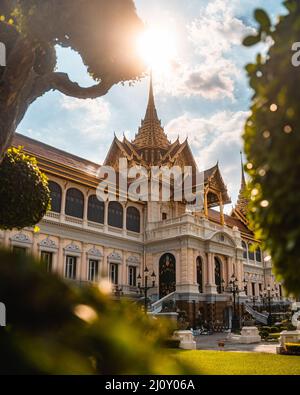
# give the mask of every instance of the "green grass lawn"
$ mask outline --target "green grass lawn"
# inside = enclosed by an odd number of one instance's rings
[[[287,356],[254,352],[250,353],[246,352],[202,351],[178,351],[173,350],[170,352],[174,353],[174,357],[191,368],[195,374],[212,375],[214,374],[219,375],[300,375],[300,356]]]

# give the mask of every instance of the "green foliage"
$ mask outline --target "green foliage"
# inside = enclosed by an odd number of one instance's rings
[[[88,69],[88,73],[97,81],[104,80],[111,85],[123,81],[134,79],[144,71],[144,66],[137,56],[135,43],[137,34],[143,29],[143,24],[136,14],[135,6],[132,0],[44,0],[0,0],[0,15],[6,16],[5,22],[12,20],[12,24],[22,36],[35,43],[36,58],[35,63],[35,71],[39,74],[45,74],[55,70],[56,60],[55,45],[72,48],[79,53]]]
[[[270,22],[266,14],[260,10],[256,12],[256,18],[260,25],[258,35],[260,40],[264,41],[270,38],[273,43],[266,57],[258,55],[255,63],[247,66],[251,87],[254,91],[251,109],[251,115],[246,123],[244,137],[246,155],[248,160],[247,169],[251,179],[250,188],[251,198],[249,220],[257,238],[263,242],[263,248],[271,254],[278,280],[283,280],[285,288],[290,292],[297,295],[300,290],[300,188],[299,180],[300,166],[300,135],[299,131],[300,121],[300,69],[293,66],[291,60],[294,53],[292,49],[293,43],[300,41],[300,3],[295,0],[289,0],[284,3],[289,11],[288,15],[280,17],[275,29],[270,26]],[[253,44],[257,41],[252,38],[248,38],[243,42],[247,45]]]
[[[0,251],[0,299],[6,306],[8,326],[0,330],[0,348],[1,352],[0,365],[0,373],[43,374],[164,374],[167,370],[176,374],[188,373],[179,362],[168,357],[168,353],[161,348],[164,339],[170,337],[169,327],[161,321],[148,317],[133,303],[113,301],[101,293],[97,287],[89,287],[81,288],[68,285],[56,275],[47,273],[42,268],[42,263],[31,258],[13,254],[7,251]]]
[[[280,333],[270,333],[268,337],[267,338],[268,341],[272,341],[276,342],[278,341],[280,337]]]
[[[263,340],[266,340],[267,339],[269,335],[269,331],[262,329],[259,333],[259,334]]]
[[[21,148],[10,148],[0,166],[0,228],[5,229],[19,228],[19,229],[37,224],[43,217],[50,207],[50,191],[48,187],[48,183],[47,178],[39,169],[35,158],[30,157],[23,152]]]

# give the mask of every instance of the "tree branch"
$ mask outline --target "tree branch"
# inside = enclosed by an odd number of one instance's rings
[[[44,90],[57,90],[68,96],[70,96],[81,99],[93,99],[105,95],[114,84],[113,82],[103,81],[96,85],[89,87],[84,88],[79,86],[79,84],[70,80],[68,74],[56,72],[49,75],[45,76],[46,80],[45,82],[49,87]]]

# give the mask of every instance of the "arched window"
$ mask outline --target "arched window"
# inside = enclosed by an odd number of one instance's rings
[[[104,222],[104,202],[99,200],[96,195],[93,195],[89,197],[88,202],[88,221],[90,221],[103,224]]]
[[[243,241],[242,240],[243,254],[243,258],[247,260],[248,259],[248,255],[247,244]]]
[[[201,257],[197,257],[196,262],[197,280],[198,285],[199,289],[199,293],[203,293],[203,268],[202,261]]]
[[[52,181],[49,181],[48,183],[50,191],[51,197],[51,211],[58,213],[62,212],[61,211],[61,207],[62,191],[61,187],[56,183]]]
[[[126,224],[127,230],[138,233],[140,233],[140,213],[138,209],[134,207],[129,207],[127,208],[126,219]]]
[[[78,218],[83,218],[84,206],[84,197],[82,193],[78,190],[74,188],[72,188],[67,191],[66,202],[66,206],[65,211],[66,215],[72,216]]]
[[[108,225],[119,228],[123,228],[123,209],[122,205],[118,202],[111,202],[109,203],[108,212]]]
[[[219,259],[217,258],[215,258],[215,283],[217,287],[217,291],[220,295],[222,292],[222,285],[221,268],[221,263]]]
[[[261,249],[258,247],[256,250],[256,261],[258,262],[262,262],[262,256]]]
[[[248,247],[249,260],[250,260],[254,261],[255,259],[255,255],[252,244],[249,244]]]

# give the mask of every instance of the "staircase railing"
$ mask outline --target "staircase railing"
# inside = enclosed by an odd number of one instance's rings
[[[155,314],[160,313],[162,309],[163,302],[173,299],[175,301],[174,295],[175,297],[176,292],[173,292],[165,296],[157,301],[153,303],[152,303],[150,311]]]
[[[260,313],[253,309],[250,305],[246,303],[245,305],[245,309],[256,321],[261,323],[265,325],[267,325],[268,321],[268,315],[266,314]]]

